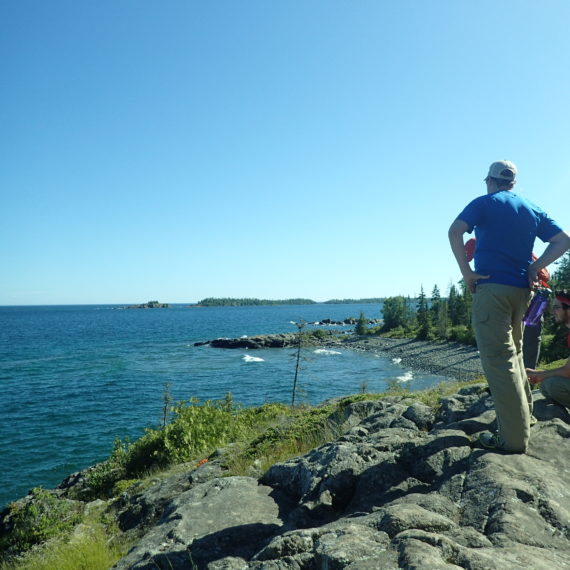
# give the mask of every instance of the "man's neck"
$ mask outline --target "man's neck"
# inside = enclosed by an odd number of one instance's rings
[[[505,191],[509,192],[512,189],[503,188],[489,187],[487,191],[488,194],[492,194]]]

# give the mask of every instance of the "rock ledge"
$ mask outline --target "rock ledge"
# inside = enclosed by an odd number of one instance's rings
[[[530,449],[526,455],[511,455],[479,449],[474,442],[478,432],[495,427],[492,400],[482,384],[465,388],[453,396],[443,399],[437,411],[408,397],[352,403],[336,421],[344,435],[302,456],[272,466],[259,480],[252,477],[222,477],[217,459],[161,482],[141,493],[123,497],[119,507],[119,520],[125,531],[138,532],[142,539],[114,568],[143,570],[196,568],[212,570],[415,569],[456,569],[485,570],[570,568],[570,494],[567,475],[570,464],[570,416],[565,409],[537,396],[534,415],[540,420],[533,428]]]

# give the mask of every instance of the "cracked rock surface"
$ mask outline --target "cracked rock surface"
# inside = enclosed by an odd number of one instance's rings
[[[480,386],[471,386],[442,401],[438,410],[401,397],[349,405],[341,421],[344,435],[295,459],[273,465],[259,480],[249,477],[224,477],[211,465],[201,467],[172,488],[178,490],[170,497],[151,489],[126,501],[121,516],[129,528],[137,527],[137,508],[156,514],[138,520],[141,541],[114,567],[118,569],[196,568],[209,570],[440,569],[499,570],[527,568],[548,570],[570,568],[570,418],[567,410],[536,395],[534,415],[540,420],[531,430],[531,442],[527,455],[508,454],[481,449],[474,442],[479,432],[495,427],[491,398]],[[153,500],[160,501],[160,509],[151,507]]]

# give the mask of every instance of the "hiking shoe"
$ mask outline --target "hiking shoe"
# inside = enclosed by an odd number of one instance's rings
[[[489,449],[495,449],[502,450],[502,448],[498,435],[495,433],[488,432],[484,432],[479,435],[478,441],[484,448]]]

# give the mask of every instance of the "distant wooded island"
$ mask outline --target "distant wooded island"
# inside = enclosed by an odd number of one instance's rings
[[[164,308],[169,308],[169,304],[165,303],[159,303],[158,301],[154,300],[143,304],[128,306],[124,308],[129,309],[143,309]]]
[[[384,300],[384,298],[363,298],[361,299],[335,299],[329,300],[324,302],[324,304],[365,304],[382,303]]]
[[[193,305],[199,307],[224,306],[245,306],[268,305],[301,305],[318,304],[315,300],[300,298],[278,300],[274,300],[251,298],[205,298]],[[383,302],[383,298],[368,298],[364,299],[335,299],[326,301],[322,304],[340,304],[379,303]]]

